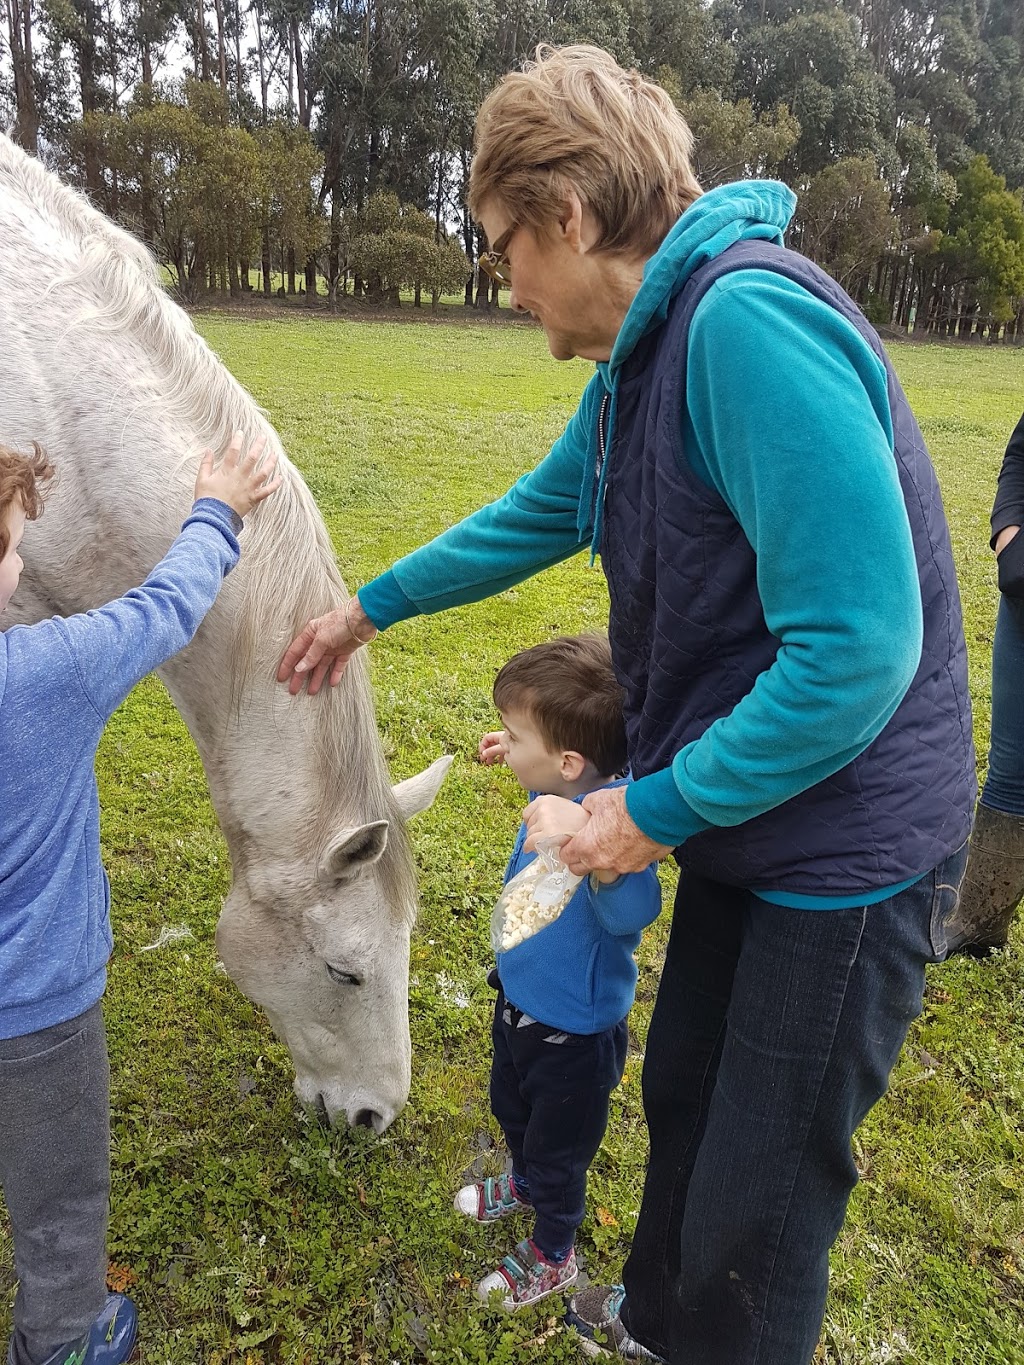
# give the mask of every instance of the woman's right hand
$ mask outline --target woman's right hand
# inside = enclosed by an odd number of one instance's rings
[[[1002,551],[1018,534],[1021,528],[1018,526],[1007,526],[997,536],[994,547],[994,551],[997,557]]]
[[[999,591],[1006,596],[1017,599],[1024,599],[1024,538],[1020,534],[1020,526],[1011,526],[1003,529],[996,538],[995,551],[997,558],[997,578]]]
[[[308,680],[308,695],[317,695],[326,677],[333,688],[338,685],[353,654],[376,636],[377,629],[361,607],[357,597],[352,597],[341,607],[309,622],[288,648],[282,659],[277,676],[278,683],[288,682],[289,692],[295,696]]]

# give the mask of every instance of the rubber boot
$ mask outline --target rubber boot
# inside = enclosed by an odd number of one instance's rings
[[[960,951],[973,956],[985,956],[992,949],[1005,947],[1015,911],[1024,894],[1024,817],[999,811],[978,802],[970,841],[969,858],[958,905],[947,927],[948,957]]]

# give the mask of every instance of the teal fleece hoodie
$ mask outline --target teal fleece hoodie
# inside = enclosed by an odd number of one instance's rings
[[[677,754],[670,767],[632,783],[626,797],[631,817],[648,836],[673,847],[706,827],[737,825],[786,801],[850,763],[880,733],[907,691],[920,662],[923,620],[911,532],[896,469],[885,367],[850,323],[802,287],[770,272],[746,269],[721,279],[706,294],[695,313],[689,337],[683,447],[695,473],[723,497],[758,556],[758,590],[768,626],[781,642],[776,660],[742,701]],[[791,190],[776,182],[755,181],[717,187],[697,200],[678,221],[649,263],[607,363],[600,363],[574,415],[546,458],[498,499],[411,554],[359,591],[360,602],[377,627],[489,597],[586,548],[598,549],[601,528],[590,520],[599,408],[610,393],[613,433],[618,372],[641,338],[664,321],[672,299],[696,268],[739,240],[758,238],[781,243],[796,202]],[[766,899],[807,908],[838,908],[852,901],[771,892]],[[870,899],[881,899],[901,888],[885,888]]]

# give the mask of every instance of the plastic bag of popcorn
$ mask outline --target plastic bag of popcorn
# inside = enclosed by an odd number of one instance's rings
[[[553,837],[539,842],[537,857],[506,884],[491,916],[491,945],[496,954],[508,951],[557,919],[584,878],[572,873],[559,857],[561,841]]]

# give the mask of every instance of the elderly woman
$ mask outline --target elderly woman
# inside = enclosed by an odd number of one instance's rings
[[[511,286],[511,305],[538,318],[555,358],[589,357],[597,366],[578,409],[548,455],[505,495],[394,565],[338,610],[309,624],[281,662],[292,691],[337,682],[350,654],[401,619],[484,598],[584,549],[599,553],[610,592],[609,636],[625,699],[633,783],[586,798],[589,821],[564,847],[569,867],[627,872],[674,853],[680,869],[673,924],[646,1052],[642,1087],[651,1148],[643,1202],[622,1286],[578,1293],[567,1315],[590,1353],[700,1365],[804,1365],[815,1353],[827,1293],[828,1259],[856,1179],[850,1135],[881,1094],[922,997],[925,963],[939,959],[962,871],[975,791],[964,638],[947,526],[926,447],[878,339],[854,304],[828,276],[781,245],[795,197],[777,182],[732,183],[703,195],[690,167],[691,132],[664,92],[594,48],[541,50],[535,63],[501,81],[479,112],[469,201],[493,248],[485,267]],[[560,810],[548,797],[528,813],[534,835],[559,830]]]

